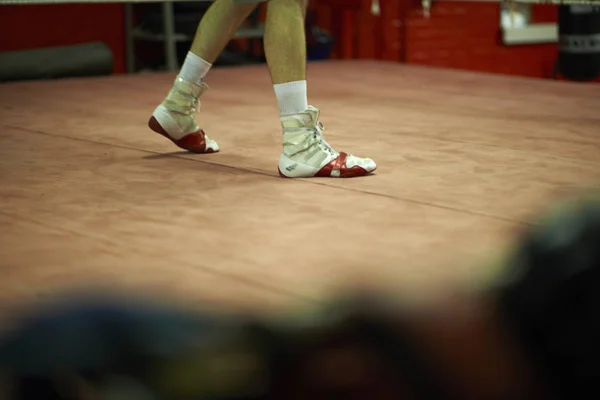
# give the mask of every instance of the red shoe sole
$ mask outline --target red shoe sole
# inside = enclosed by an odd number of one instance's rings
[[[371,175],[376,169],[373,170],[373,171],[366,173],[347,174],[343,176],[337,177],[338,178],[344,178],[342,179],[349,178],[358,177]],[[289,179],[294,179],[292,178],[284,175],[278,167],[278,172],[280,177],[282,178]],[[330,175],[329,177],[316,175],[312,177],[315,178],[332,178]]]

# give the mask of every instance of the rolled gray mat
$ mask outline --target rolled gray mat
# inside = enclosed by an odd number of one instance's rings
[[[113,56],[109,47],[103,43],[95,42],[78,45],[44,48],[20,51],[0,52],[0,82],[24,80],[109,75],[113,72]]]

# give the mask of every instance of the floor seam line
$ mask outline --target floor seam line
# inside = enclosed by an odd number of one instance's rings
[[[174,260],[170,258],[165,258],[169,261],[184,265],[195,270],[200,270],[211,275],[215,276],[247,285],[256,289],[260,289],[274,294],[283,295],[287,297],[318,304],[317,300],[304,296],[300,294],[284,290],[271,286],[265,285],[259,282],[249,280],[237,275],[228,274],[212,268],[200,265],[192,264],[178,260]],[[100,240],[107,244],[121,248],[120,244],[112,242],[104,237],[99,237],[74,230],[59,227],[24,217],[11,214],[4,211],[0,210],[0,214],[8,218],[19,221],[41,226],[62,232],[97,241]],[[152,253],[145,255],[154,256]]]
[[[334,185],[330,185],[316,182],[314,178],[305,178],[303,179],[296,179],[297,182],[301,182],[307,184],[323,186],[330,188],[386,198],[394,200],[436,208],[455,212],[463,214],[481,217],[520,225],[531,226],[530,222],[466,210],[451,207],[423,201],[394,196],[368,191],[349,188],[345,188]],[[75,137],[26,128],[1,124],[5,127],[48,136],[59,137],[64,139],[84,142],[93,144],[119,148],[134,151],[156,155],[166,155],[164,153],[122,145]],[[263,171],[247,168],[243,168],[202,160],[178,156],[177,153],[168,156],[181,160],[201,163],[224,168],[253,173],[271,178],[282,179],[277,175],[268,173]],[[306,179],[313,179],[311,182]]]

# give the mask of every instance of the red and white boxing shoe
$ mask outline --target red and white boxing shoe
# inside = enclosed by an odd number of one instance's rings
[[[376,170],[376,163],[370,158],[361,158],[341,152],[335,151],[325,140],[322,135],[324,128],[323,124],[319,121],[319,110],[314,107],[310,106],[303,113],[281,117],[281,122],[283,129],[283,150],[279,162],[279,173],[282,177],[291,178],[326,177],[347,178],[367,175]]]
[[[170,140],[179,147],[185,150],[196,153],[212,153],[220,151],[217,143],[209,138],[198,126],[195,119],[195,113],[199,111],[200,105],[199,97],[209,88],[205,83],[196,84],[177,77],[174,84],[167,97],[155,110],[148,123],[150,129],[162,135]]]

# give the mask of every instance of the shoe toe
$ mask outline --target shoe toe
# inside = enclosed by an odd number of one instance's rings
[[[218,152],[220,148],[217,142],[208,138],[209,137],[205,137],[206,141],[206,151],[209,152]]]
[[[362,166],[368,173],[375,171],[377,167],[375,161],[369,158],[365,158],[367,159],[364,159]]]
[[[362,158],[351,155],[346,158],[346,167],[350,169],[354,167],[359,167],[363,169],[368,173],[375,171],[377,167],[375,161],[369,158]]]

